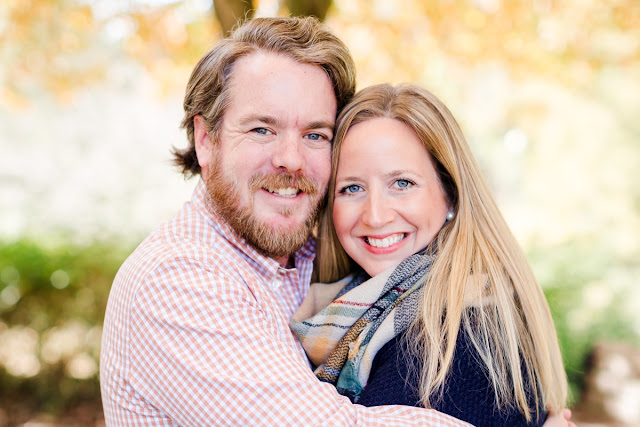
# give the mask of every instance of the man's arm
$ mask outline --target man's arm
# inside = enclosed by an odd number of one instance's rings
[[[200,261],[176,260],[164,264],[153,272],[138,293],[131,312],[129,381],[141,396],[175,423],[184,426],[223,425],[419,425],[458,426],[467,424],[435,411],[399,406],[368,408],[354,404],[336,392],[334,386],[318,381],[288,331],[278,326],[287,320],[275,313],[266,313],[246,286],[211,271]]]

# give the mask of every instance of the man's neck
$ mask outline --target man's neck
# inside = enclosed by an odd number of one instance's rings
[[[292,255],[275,258],[273,259],[278,262],[282,268],[294,268],[295,266],[295,262],[293,253]]]

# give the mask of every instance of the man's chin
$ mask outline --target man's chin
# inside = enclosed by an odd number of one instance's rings
[[[239,196],[238,191],[221,192],[219,188],[235,188],[231,185],[222,186],[214,177],[207,182],[212,210],[228,223],[240,237],[259,252],[268,257],[277,258],[290,255],[303,246],[309,237],[317,221],[317,209],[311,207],[312,200],[299,200],[304,203],[273,203],[273,200],[265,200],[260,196],[256,196],[250,206],[242,207],[238,205]]]
[[[309,214],[312,208],[312,204],[313,200],[307,195],[300,195],[292,199],[287,199],[276,197],[269,195],[265,196],[265,192],[255,194],[251,205],[251,209],[254,216],[259,217],[265,221],[276,220],[280,217],[285,218],[296,218],[304,220]]]
[[[235,227],[237,233],[264,255],[275,258],[289,256],[303,246],[309,237],[311,230],[309,223],[302,221],[293,221],[291,220],[278,223],[258,221],[256,217],[252,220],[247,220],[241,227]]]
[[[307,217],[297,216],[287,216],[278,214],[268,215],[269,216],[261,215],[258,217],[254,217],[256,222],[266,229],[270,229],[275,234],[293,232],[306,224]]]

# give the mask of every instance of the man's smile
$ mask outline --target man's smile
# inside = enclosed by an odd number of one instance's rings
[[[303,192],[302,191],[296,188],[290,187],[286,187],[288,188],[282,188],[274,189],[272,190],[267,188],[263,188],[264,190],[269,192],[274,195],[282,197],[291,198],[296,197],[299,193]]]

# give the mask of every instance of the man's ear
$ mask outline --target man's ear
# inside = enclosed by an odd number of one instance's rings
[[[202,115],[198,115],[194,117],[194,136],[195,148],[199,165],[201,169],[207,169],[211,161],[211,157],[213,148],[213,143],[208,133],[209,127]]]

